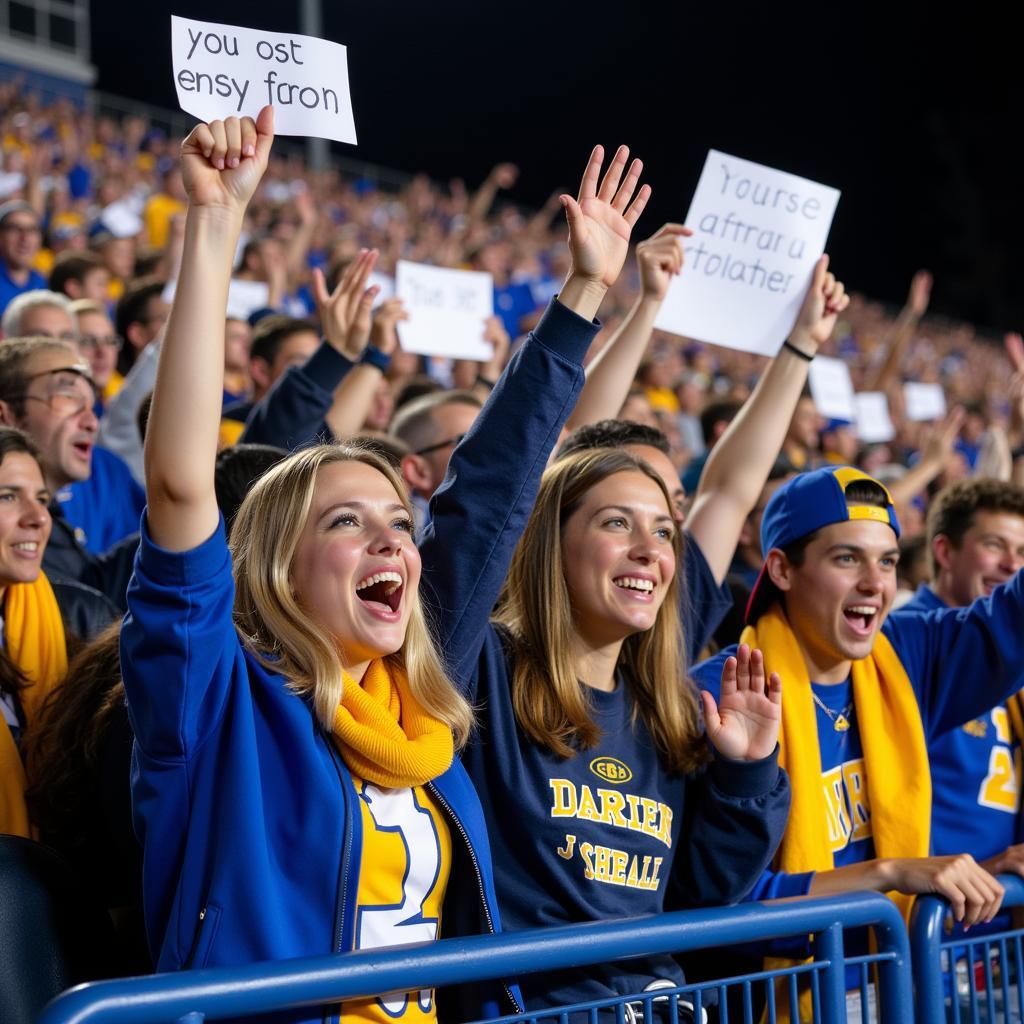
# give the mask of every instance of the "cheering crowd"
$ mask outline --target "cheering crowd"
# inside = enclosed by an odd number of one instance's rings
[[[932,279],[918,272],[898,317],[848,292],[822,257],[792,330],[772,360],[663,335],[652,328],[673,276],[686,273],[682,224],[635,232],[650,194],[639,159],[594,149],[576,196],[557,194],[536,214],[500,201],[518,172],[500,163],[476,190],[415,178],[396,194],[273,154],[273,113],[198,126],[182,144],[135,120],[96,119],[0,85],[0,584],[4,641],[0,669],[0,831],[48,843],[81,875],[118,925],[125,972],[224,965],[807,893],[889,892],[907,915],[915,894],[941,892],[962,929],[990,926],[1001,910],[1000,872],[1024,872],[1019,836],[1024,662],[1024,340],[1009,333],[1001,346],[927,315]],[[465,1019],[627,995],[684,977],[672,957],[505,979],[502,984],[387,996],[341,1006],[343,1019]],[[486,363],[419,357],[401,350],[398,327],[410,314],[391,292],[398,258],[491,272],[495,315],[480,327],[494,354]],[[806,381],[817,354],[842,356],[858,390],[886,393],[894,427],[891,441],[863,444],[854,423],[820,418]],[[932,423],[908,418],[903,383],[941,383],[950,412]],[[768,958],[807,956],[795,947],[756,950]]]

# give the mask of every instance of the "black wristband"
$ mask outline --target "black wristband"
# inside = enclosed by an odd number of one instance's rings
[[[808,363],[814,360],[814,355],[806,353],[794,345],[787,339],[783,343],[782,347],[787,349]]]
[[[489,390],[493,390],[497,382],[489,379],[478,373],[475,383],[484,386]]]
[[[362,353],[359,359],[359,363],[372,365],[381,371],[382,373],[387,371],[391,364],[391,356],[383,352],[372,345],[368,345]]]

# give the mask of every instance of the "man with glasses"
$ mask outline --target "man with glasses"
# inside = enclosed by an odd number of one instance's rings
[[[46,279],[32,267],[40,249],[42,237],[38,216],[29,203],[19,200],[13,200],[0,205],[0,314],[17,295],[30,290],[46,288]]]
[[[91,479],[98,421],[94,411],[96,393],[89,367],[73,344],[65,340],[35,337],[0,343],[0,423],[18,428],[31,438],[38,450],[45,483],[54,496],[50,509],[54,524],[42,567],[50,577],[74,580],[96,588],[122,609],[136,544],[134,538],[100,558],[89,553],[82,542],[88,538],[66,518],[58,497],[68,485],[80,485]],[[124,482],[111,480],[85,501],[99,519],[108,518],[124,499]]]
[[[399,410],[391,424],[390,433],[408,446],[411,452],[402,459],[401,472],[413,498],[418,532],[425,524],[429,500],[445,478],[452,452],[477,417],[482,406],[481,400],[471,391],[453,390],[425,395],[406,404]]]
[[[117,357],[122,345],[122,339],[115,331],[114,326],[103,303],[92,299],[82,298],[71,303],[69,309],[77,324],[77,343],[82,356],[90,363],[92,379],[99,395],[95,411],[98,418],[102,416],[106,405],[121,386],[124,378],[116,372]]]

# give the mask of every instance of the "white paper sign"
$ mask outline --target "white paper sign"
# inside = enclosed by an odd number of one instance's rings
[[[818,356],[809,366],[809,387],[817,410],[820,415],[829,419],[838,419],[853,422],[855,417],[854,390],[849,370],[845,362],[840,359]]]
[[[895,431],[891,419],[887,397],[884,392],[863,392],[855,394],[854,399],[856,414],[855,420],[858,437],[864,444],[884,443],[894,439]]]
[[[944,392],[941,385],[936,383],[927,383],[909,382],[904,384],[905,415],[909,421],[930,421],[939,419],[945,416],[947,409]]]
[[[493,279],[489,273],[442,268],[400,260],[396,268],[395,295],[403,300],[410,320],[397,324],[402,349],[412,353],[486,362],[492,356],[492,346],[483,337],[486,318],[493,314]]]
[[[712,150],[708,155],[685,222],[695,234],[684,242],[685,266],[680,276],[674,277],[655,324],[657,328],[699,340],[759,354],[774,355],[791,330],[809,284],[815,263],[823,251],[840,192],[806,179]]]
[[[269,285],[263,282],[232,278],[229,285],[226,316],[233,319],[247,320],[251,313],[268,307],[269,295]],[[161,296],[162,300],[169,304],[173,302],[176,291],[176,280],[172,280],[167,283]]]
[[[254,117],[267,103],[274,105],[276,134],[318,137],[356,144],[356,136],[348,79],[346,46],[300,34],[269,32],[172,16],[172,55],[174,79],[180,108],[204,121],[243,115]]]

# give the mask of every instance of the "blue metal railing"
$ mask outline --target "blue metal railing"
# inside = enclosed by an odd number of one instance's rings
[[[910,927],[917,1022],[923,1024],[948,1021],[952,1024],[1019,1024],[1024,1018],[1024,928],[1008,926],[987,934],[952,934],[945,931],[949,904],[938,896],[927,896],[916,901]],[[1024,907],[1024,879],[1000,875],[998,880],[1005,886],[1004,911]]]
[[[326,1005],[393,992],[414,991],[651,956],[791,937],[813,936],[814,962],[784,969],[701,983],[602,1002],[601,1006],[613,1006],[621,1022],[626,1001],[636,1001],[650,1022],[655,998],[663,1007],[690,1002],[697,1022],[711,992],[722,1002],[739,985],[745,1022],[755,1021],[751,986],[764,985],[770,1020],[775,1019],[775,982],[782,978],[782,992],[795,996],[798,978],[810,979],[815,1005],[815,1020],[825,1024],[845,1022],[845,968],[852,963],[871,963],[878,977],[877,1000],[883,1023],[902,1024],[913,1019],[908,935],[895,905],[881,895],[865,893],[842,897],[804,898],[665,914],[651,917],[534,930],[250,965],[240,968],[215,968],[82,985],[59,996],[44,1011],[38,1024],[198,1024],[205,1019],[248,1018],[267,1012]],[[843,959],[843,929],[867,927],[873,928],[877,949],[871,956]],[[506,1021],[537,1020],[580,1010],[597,1022],[597,1003],[512,1017]]]

